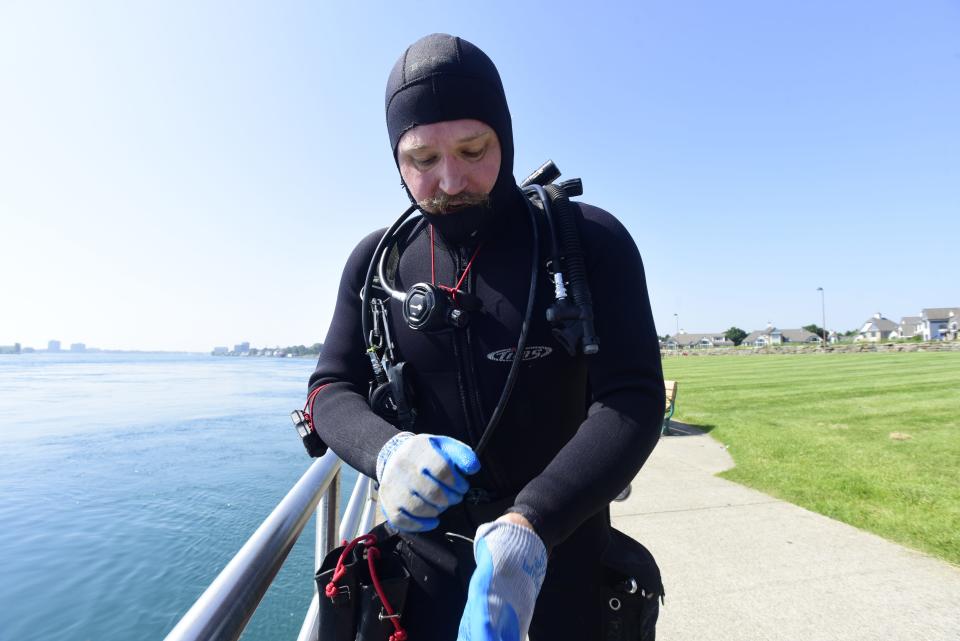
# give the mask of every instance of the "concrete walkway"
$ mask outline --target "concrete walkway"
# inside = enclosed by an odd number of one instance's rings
[[[667,596],[658,625],[657,641],[902,641],[960,641],[960,569],[834,520],[714,476],[734,465],[724,447],[706,435],[674,423],[684,435],[664,437],[633,484],[633,492],[626,502],[612,504],[614,525],[641,541],[655,554],[662,571]]]

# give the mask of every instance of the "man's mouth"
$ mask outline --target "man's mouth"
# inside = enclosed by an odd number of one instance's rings
[[[475,202],[461,201],[457,201],[455,202],[451,202],[446,205],[439,210],[439,213],[445,214],[449,213],[453,213],[465,208],[472,206],[479,203]]]
[[[489,196],[485,194],[477,194],[471,193],[463,194],[459,194],[454,198],[442,193],[436,196],[419,201],[418,204],[423,210],[435,214],[450,214],[472,206],[483,205],[489,205]]]

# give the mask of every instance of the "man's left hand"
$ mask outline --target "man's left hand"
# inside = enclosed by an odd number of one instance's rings
[[[466,604],[459,628],[458,641],[523,641],[526,637],[532,618],[535,603],[545,576],[547,560],[546,548],[525,518],[515,514],[508,514],[493,522],[482,525],[478,528],[474,544],[477,567],[471,578]]]

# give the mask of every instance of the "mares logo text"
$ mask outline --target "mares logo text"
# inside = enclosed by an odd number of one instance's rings
[[[542,358],[547,356],[553,351],[551,347],[545,346],[530,346],[525,348],[522,357],[522,361],[527,361]],[[508,348],[495,351],[487,354],[487,359],[499,362],[510,362],[513,360],[516,350],[515,348]]]

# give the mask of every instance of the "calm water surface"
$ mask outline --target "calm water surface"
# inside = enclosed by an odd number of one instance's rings
[[[0,640],[58,639],[107,641],[163,638],[310,464],[287,416],[304,401],[306,382],[315,362],[307,359],[217,358],[201,355],[137,354],[27,354],[0,358]],[[295,639],[312,594],[312,548],[314,532],[311,522],[246,631],[244,640]],[[349,492],[352,475],[343,482]]]

